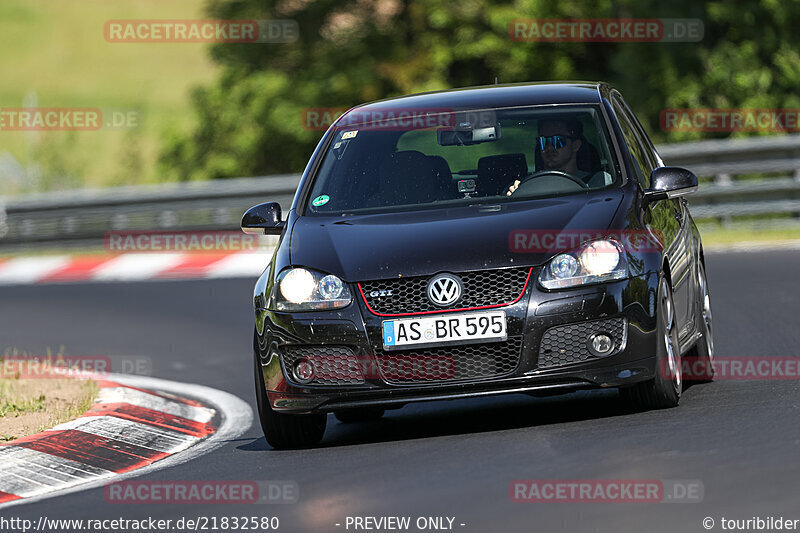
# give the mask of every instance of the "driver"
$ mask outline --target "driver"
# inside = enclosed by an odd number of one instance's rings
[[[572,117],[555,117],[540,120],[538,124],[539,135],[535,140],[537,149],[541,151],[543,167],[536,172],[548,170],[566,173],[584,182],[589,186],[608,184],[603,171],[593,174],[579,170],[577,166],[577,154],[583,143],[582,139],[583,129],[580,121]],[[515,180],[506,193],[508,197],[520,186],[521,180]],[[597,183],[598,174],[601,181]]]

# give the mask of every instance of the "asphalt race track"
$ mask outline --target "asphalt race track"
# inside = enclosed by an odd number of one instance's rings
[[[612,390],[542,399],[516,395],[485,399],[419,404],[390,412],[379,422],[343,425],[331,417],[324,442],[317,450],[271,451],[256,424],[239,438],[198,459],[139,478],[154,480],[294,480],[300,488],[299,502],[285,505],[120,505],[106,503],[99,488],[5,509],[0,516],[28,518],[171,518],[207,516],[279,516],[281,532],[344,532],[346,516],[412,516],[453,516],[456,532],[588,532],[705,531],[701,520],[726,518],[779,517],[800,519],[800,459],[800,385],[797,380],[724,381],[688,387],[679,409],[630,414]],[[155,377],[210,386],[237,395],[253,405],[251,353],[253,279],[206,281],[26,286],[2,288],[0,302],[1,345],[37,354],[63,346],[69,355],[150,356]],[[800,350],[800,250],[709,254],[707,264],[715,320],[717,356],[796,356]],[[702,503],[513,503],[509,497],[509,483],[519,479],[698,479],[705,489]]]

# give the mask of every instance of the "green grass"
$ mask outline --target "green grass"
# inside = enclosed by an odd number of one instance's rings
[[[21,398],[16,395],[15,379],[0,379],[0,418],[8,416],[13,417],[23,413],[44,411],[46,406],[46,396],[42,393],[35,397]]]
[[[711,230],[702,226],[699,226],[704,247],[715,246],[719,246],[744,242],[773,242],[789,240],[800,240],[800,227],[755,229],[749,228],[721,228]]]
[[[42,167],[41,177],[22,184],[13,183],[0,167],[0,193],[14,193],[30,188],[40,190],[84,186],[124,185],[160,181],[155,164],[164,131],[188,129],[194,121],[189,100],[190,87],[214,80],[216,68],[209,59],[207,44],[185,43],[111,43],[104,41],[103,26],[108,19],[181,19],[206,18],[203,12],[204,3],[196,0],[138,0],[134,2],[110,2],[106,0],[82,0],[76,3],[57,0],[3,0],[0,4],[0,63],[4,83],[0,84],[0,107],[20,107],[34,98],[40,107],[136,108],[142,111],[142,126],[138,129],[71,132],[32,132],[0,131],[0,154],[7,150],[25,168]]]
[[[8,251],[0,253],[0,260],[4,260],[22,256],[29,257],[37,257],[58,255],[71,256],[88,256],[86,255],[103,256],[110,254],[103,248],[98,246],[81,249],[71,248],[61,248],[57,247],[49,248],[21,249],[17,251]]]
[[[94,402],[98,391],[97,383],[92,380],[82,380],[62,379],[51,382],[45,379],[22,379],[18,375],[12,376],[0,377],[0,437],[0,442],[6,442],[45,430],[51,427],[76,418],[88,410]]]
[[[75,419],[90,409],[94,403],[99,390],[96,382],[91,380],[82,382],[82,389],[84,393],[82,401],[70,405],[58,413],[58,415],[63,421]],[[42,430],[47,429],[43,427]]]
[[[0,417],[11,416],[16,416],[21,413],[32,412],[39,412],[45,409],[46,396],[43,393],[36,398],[23,400],[7,400],[0,402]]]

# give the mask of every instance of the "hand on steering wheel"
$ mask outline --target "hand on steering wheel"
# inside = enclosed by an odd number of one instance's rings
[[[554,170],[541,170],[536,172],[535,172],[521,180],[515,180],[513,184],[509,188],[506,194],[507,196],[511,196],[519,187],[519,186],[528,181],[547,175],[568,179],[578,184],[583,188],[588,188],[588,184],[577,178],[565,172]]]

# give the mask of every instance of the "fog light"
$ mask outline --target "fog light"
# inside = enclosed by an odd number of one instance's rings
[[[293,371],[295,379],[299,382],[305,384],[309,383],[313,380],[315,372],[313,364],[310,360],[302,359],[295,364]]]
[[[614,347],[613,339],[608,335],[604,333],[597,334],[594,334],[590,337],[589,342],[590,351],[595,355],[602,356],[609,354]]]

